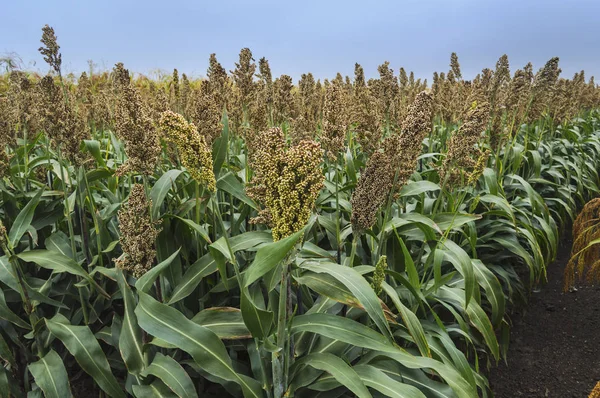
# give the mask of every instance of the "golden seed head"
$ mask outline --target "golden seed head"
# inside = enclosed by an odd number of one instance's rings
[[[182,164],[188,171],[194,180],[203,185],[213,193],[216,189],[216,182],[213,170],[212,154],[204,139],[199,133],[195,125],[186,121],[183,116],[167,109],[160,117],[159,126],[167,140],[175,144],[178,149],[181,159]]]
[[[292,147],[287,147],[281,128],[272,128],[260,134],[265,145],[261,146],[250,159],[254,175],[247,189],[249,196],[265,207],[253,221],[267,224],[271,226],[274,240],[280,240],[296,232],[305,226],[311,213],[318,195],[322,187],[324,178],[321,172],[322,150],[317,142],[310,140],[301,141]]]

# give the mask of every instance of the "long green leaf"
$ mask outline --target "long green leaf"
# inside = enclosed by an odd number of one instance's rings
[[[168,192],[171,188],[177,178],[182,174],[183,170],[169,170],[160,177],[158,181],[154,185],[151,190],[149,195],[152,202],[151,213],[152,219],[154,220],[158,219],[159,215],[159,211],[166,196]]]
[[[73,397],[70,389],[68,375],[62,360],[58,354],[54,350],[50,350],[43,358],[36,362],[29,364],[29,369],[34,378],[36,383],[44,393],[46,398],[64,398]]]
[[[302,264],[302,268],[318,273],[327,273],[335,278],[347,287],[358,300],[383,334],[391,339],[391,331],[388,323],[385,317],[380,301],[370,285],[361,274],[352,268],[329,262],[322,262],[316,263],[306,262]]]
[[[125,397],[125,395],[111,371],[108,361],[98,342],[90,330],[87,326],[72,326],[67,319],[60,314],[51,319],[46,319],[46,324],[50,332],[62,342],[84,371],[94,378],[99,387],[110,396],[116,398]]]
[[[207,372],[222,379],[234,382],[242,388],[245,397],[262,397],[262,389],[260,383],[250,377],[240,374],[234,369],[225,347],[217,335],[208,329],[197,324],[188,319],[177,310],[155,300],[147,294],[140,292],[140,300],[135,312],[141,327],[148,333],[180,348],[190,354],[198,366]]]
[[[137,318],[134,311],[136,306],[134,295],[126,281],[123,273],[120,269],[117,273],[117,281],[122,295],[125,308],[121,330],[119,337],[119,350],[127,368],[128,372],[136,376],[143,370],[145,362],[142,344],[142,331],[138,324]]]
[[[44,268],[50,269],[58,273],[66,272],[78,276],[82,277],[86,280],[100,293],[106,297],[110,297],[86,271],[76,262],[72,259],[58,252],[46,250],[33,250],[18,254],[17,257],[26,262],[33,262]]]
[[[137,290],[146,293],[150,290],[154,282],[159,275],[167,268],[168,268],[179,253],[181,249],[179,249],[165,260],[158,264],[149,271],[143,275],[136,281],[135,286]]]
[[[172,358],[159,353],[157,353],[151,365],[143,371],[143,376],[153,375],[159,378],[180,398],[190,398],[197,397],[196,389],[190,377],[180,364]]]
[[[9,232],[8,237],[9,242],[12,247],[16,247],[24,233],[26,232],[30,225],[33,219],[34,212],[42,196],[44,189],[40,189],[38,192],[23,208],[17,216]]]
[[[350,366],[342,359],[332,354],[326,353],[313,353],[297,361],[294,365],[295,370],[299,367],[307,365],[319,370],[326,371],[342,385],[346,387],[359,398],[369,398],[371,395],[363,382],[361,381],[359,376],[354,369]]]
[[[301,230],[281,240],[265,245],[259,249],[254,260],[245,273],[245,278],[244,282],[246,287],[270,271],[283,261],[291,250],[296,244],[304,232],[304,229]]]

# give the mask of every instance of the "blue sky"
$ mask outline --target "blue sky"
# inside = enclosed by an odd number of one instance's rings
[[[536,71],[549,58],[559,55],[564,77],[584,68],[588,76],[600,76],[600,0],[506,0],[502,1],[474,0],[448,1],[420,0],[362,2],[353,0],[307,0],[302,2],[262,0],[193,1],[63,0],[5,0],[0,8],[0,53],[16,52],[26,68],[47,72],[47,68],[37,50],[42,26],[47,23],[54,27],[59,39],[65,71],[78,73],[87,69],[87,60],[92,60],[101,68],[111,68],[114,63],[123,62],[130,70],[146,74],[157,69],[170,70],[174,68],[193,76],[204,76],[209,56],[213,51],[228,70],[233,69],[240,49],[249,46],[256,60],[263,56],[269,59],[274,75],[289,74],[296,80],[302,73],[311,72],[320,78],[333,77],[337,71],[352,76],[355,61],[362,64],[368,76],[376,76],[376,66],[387,60],[397,72],[400,66],[414,71],[417,77],[430,78],[434,70],[447,71],[451,51],[458,53],[464,76],[470,79],[484,67],[493,67],[499,55],[508,54],[512,71],[532,60]]]

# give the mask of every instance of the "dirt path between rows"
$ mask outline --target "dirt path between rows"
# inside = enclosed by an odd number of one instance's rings
[[[600,286],[581,287],[574,293],[562,293],[563,271],[569,257],[571,241],[562,244],[555,262],[548,267],[548,282],[541,291],[532,294],[527,308],[512,314],[513,325],[508,356],[508,367],[502,362],[499,367],[491,370],[489,381],[496,398],[540,397],[561,398],[587,398],[594,385],[600,380]]]

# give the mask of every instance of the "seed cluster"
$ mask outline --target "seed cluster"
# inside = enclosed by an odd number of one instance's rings
[[[114,69],[114,82],[117,93],[115,112],[115,131],[125,143],[125,148],[128,158],[125,163],[118,170],[119,176],[128,173],[138,173],[148,175],[152,174],[157,163],[161,150],[159,139],[154,124],[149,116],[147,107],[142,101],[137,89],[131,84],[128,71],[124,68],[122,63],[117,63]]]
[[[265,207],[254,220],[255,223],[264,223],[272,227],[273,240],[280,240],[296,232],[305,226],[313,209],[316,199],[322,187],[324,178],[321,172],[322,150],[317,142],[309,140],[302,141],[290,147],[286,145],[283,132],[280,128],[273,128],[260,133],[264,145],[254,153],[251,159],[251,165],[255,174],[247,189],[248,195],[256,201]]]
[[[186,168],[194,180],[203,185],[213,193],[216,189],[216,182],[213,170],[212,154],[204,139],[199,133],[195,125],[186,121],[182,115],[171,111],[166,111],[161,115],[159,126],[166,138],[176,146],[179,152],[183,166]]]
[[[143,184],[136,184],[132,186],[127,205],[118,212],[118,217],[120,233],[120,243],[123,251],[123,255],[114,261],[117,267],[130,272],[134,277],[139,278],[147,272],[153,267],[156,255],[155,244],[159,231],[155,226],[150,217],[150,213],[151,201],[147,199]]]
[[[387,260],[387,256],[383,255],[379,259],[376,265],[371,286],[377,295],[380,295],[382,291],[382,285],[385,280],[385,271],[388,267]]]
[[[398,191],[408,180],[415,170],[418,156],[421,154],[422,144],[425,135],[430,129],[432,114],[432,97],[426,92],[421,92],[415,99],[403,124],[401,133],[390,136],[383,141],[381,150],[374,152],[369,159],[365,169],[361,175],[351,199],[352,209],[351,222],[354,230],[358,232],[371,228],[375,222],[379,211],[391,194]]]
[[[484,131],[487,127],[490,113],[490,108],[488,103],[478,104],[474,102],[472,107],[464,118],[464,122],[459,129],[454,132],[448,144],[448,150],[441,169],[440,174],[441,181],[444,181],[450,189],[467,184],[471,184],[477,181],[483,171],[487,162],[488,153],[479,146]]]

